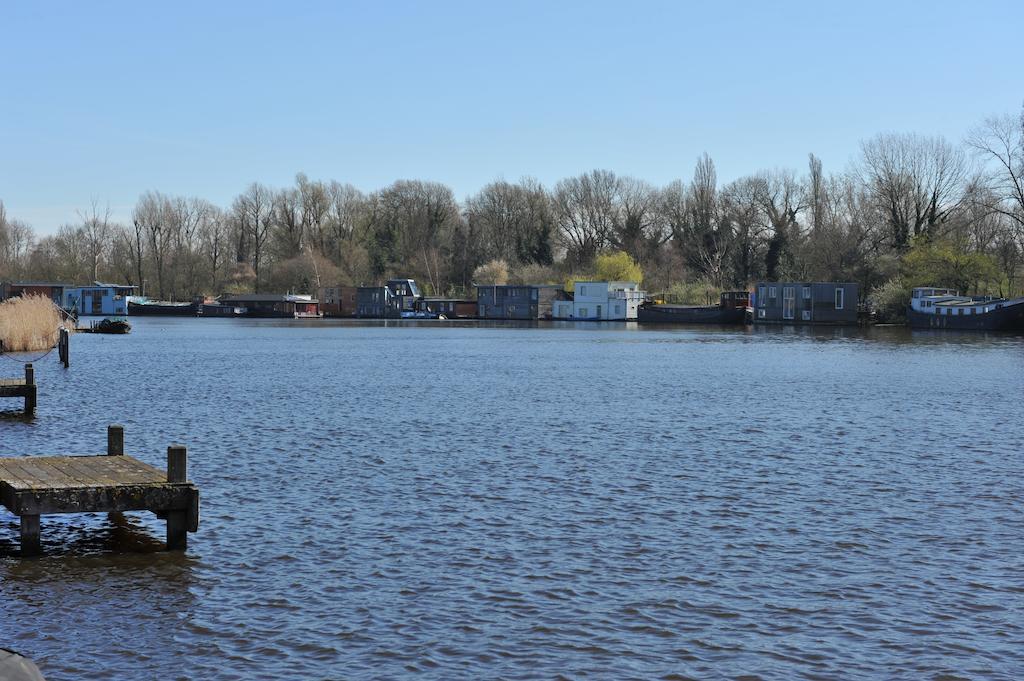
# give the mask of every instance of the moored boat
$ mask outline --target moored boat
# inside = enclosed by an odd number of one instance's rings
[[[80,332],[103,334],[113,334],[117,335],[128,334],[131,330],[131,324],[125,319],[109,318],[105,318],[101,320],[92,322],[88,328],[80,328],[76,330]]]
[[[926,287],[914,288],[911,302],[907,312],[908,322],[911,327],[918,328],[1000,331],[1024,331],[1024,297],[1008,299],[985,296],[961,296],[957,290]]]
[[[132,316],[149,315],[172,316],[197,316],[197,304],[189,302],[153,301],[145,298],[132,296],[128,300],[128,314]]]
[[[746,314],[746,308],[749,303],[749,291],[729,291],[721,293],[719,305],[700,306],[645,303],[638,308],[637,321],[641,323],[684,324],[743,324]]]

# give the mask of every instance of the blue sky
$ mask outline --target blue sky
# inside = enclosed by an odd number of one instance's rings
[[[536,177],[546,184],[596,167],[662,184],[691,176],[695,158],[705,150],[715,159],[721,182],[774,166],[805,169],[808,151],[822,157],[826,170],[842,170],[856,157],[859,141],[884,131],[913,131],[958,139],[987,115],[1019,112],[1024,100],[1024,2],[855,2],[835,4],[820,2],[350,2],[1,3],[0,8],[0,196],[10,214],[49,234],[96,199],[126,223],[135,200],[146,190],[203,197],[224,206],[252,180],[275,186],[289,185],[297,172],[373,190],[405,177],[447,182],[461,200],[495,178]]]

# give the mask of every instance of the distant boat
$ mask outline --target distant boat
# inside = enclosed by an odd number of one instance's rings
[[[197,304],[190,302],[153,301],[143,297],[131,296],[128,302],[128,314],[132,316],[146,316],[150,315],[173,316],[197,316]]]
[[[637,319],[638,323],[685,324],[742,324],[745,319],[750,294],[746,291],[731,291],[722,293],[718,305],[699,306],[645,303],[639,307]]]
[[[957,290],[923,287],[913,289],[911,303],[907,311],[909,325],[914,328],[1002,331],[1024,331],[1024,297],[1007,299],[988,296],[978,297],[960,296]]]
[[[88,328],[77,328],[78,332],[105,334],[128,334],[131,330],[131,326],[127,320],[123,319],[117,319],[105,318],[99,321],[94,321]]]

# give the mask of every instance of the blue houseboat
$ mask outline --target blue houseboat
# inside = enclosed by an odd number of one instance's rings
[[[128,316],[128,298],[133,295],[137,286],[110,284],[97,282],[90,286],[64,288],[63,307],[70,312],[74,312],[81,316],[89,315],[104,316]]]

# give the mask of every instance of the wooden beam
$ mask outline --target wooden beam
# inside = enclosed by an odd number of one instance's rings
[[[169,510],[167,514],[166,527],[166,541],[168,550],[184,549],[187,547],[188,513],[184,510]],[[187,483],[187,452],[186,447],[179,445],[170,445],[167,450],[167,483]]]
[[[24,411],[26,415],[33,415],[36,407],[36,389],[34,377],[34,368],[32,363],[25,364],[25,378],[26,392],[24,398]]]
[[[20,519],[21,523],[21,552],[22,556],[27,556],[38,555],[41,551],[40,528],[40,516],[37,514],[22,515]]]
[[[118,455],[124,455],[124,425],[110,424],[107,430],[107,455],[113,456]]]

